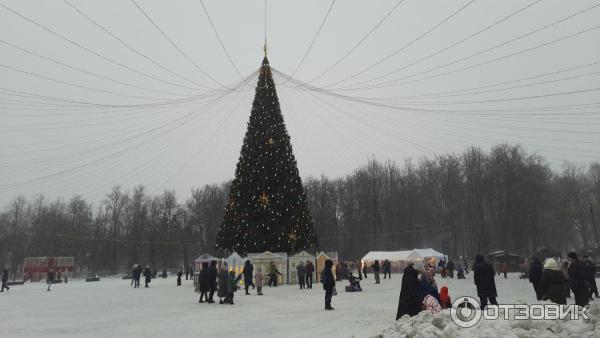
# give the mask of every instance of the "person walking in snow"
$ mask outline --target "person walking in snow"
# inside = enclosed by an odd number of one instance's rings
[[[324,268],[321,274],[321,282],[325,291],[325,310],[333,310],[335,309],[331,306],[331,302],[335,285],[335,279],[332,271],[333,263],[331,260],[327,259],[324,264]]]
[[[387,275],[388,276],[389,274],[389,279],[391,279],[391,262],[387,259],[385,259],[383,265],[384,278],[385,280]]]
[[[497,294],[496,287],[494,279],[495,273],[493,268],[490,264],[486,263],[482,255],[478,254],[475,259],[474,278],[474,282],[477,288],[477,293],[480,300],[480,309],[483,310],[487,305],[488,301],[494,305],[498,305],[496,300]]]
[[[586,269],[586,276],[587,276],[586,280],[588,281],[590,289],[590,299],[593,299],[591,294],[594,294],[596,298],[600,297],[596,283],[595,279],[596,271],[596,266],[593,262],[589,256],[584,256],[583,259],[583,263]]]
[[[466,259],[467,258],[463,259],[463,265],[465,272],[465,274],[469,274],[468,265],[468,263]]]
[[[505,262],[504,261],[501,265],[501,271],[503,274],[505,279],[507,279],[508,268],[508,264]]]
[[[570,290],[569,275],[568,271],[569,267],[569,262],[570,261],[566,260],[562,262],[559,269],[563,274],[566,281],[565,291],[566,297],[566,298],[570,298]]]
[[[533,285],[535,291],[536,297],[538,301],[542,299],[543,295],[542,291],[540,287],[540,281],[542,276],[543,270],[543,266],[538,259],[534,257],[530,265],[529,270],[529,280]]]
[[[47,283],[47,291],[51,291],[51,286],[53,283],[55,276],[53,269],[49,269],[49,270],[47,273],[47,277],[46,281]]]
[[[315,272],[315,268],[313,263],[309,260],[307,260],[306,263],[306,285],[308,289],[312,289],[313,273]]]
[[[188,266],[186,266],[185,269],[185,276],[186,280],[188,280],[190,267]]]
[[[379,260],[375,260],[372,267],[375,280],[375,284],[380,284],[380,275],[379,277],[380,267]]]
[[[263,295],[262,291],[263,281],[262,269],[259,267],[255,275],[255,279],[256,283],[255,283],[257,291],[257,295],[261,296]]]
[[[277,279],[278,279],[278,275],[280,276],[282,275],[278,270],[273,262],[270,263],[269,272],[269,287],[274,286],[272,287],[276,287],[278,282]]]
[[[182,269],[180,268],[178,272],[177,273],[177,286],[181,286],[181,280],[183,273]]]
[[[151,281],[152,277],[152,272],[149,267],[150,266],[146,266],[145,270],[144,270],[143,274],[145,278],[145,288],[147,288],[150,286],[148,285]]]
[[[417,290],[419,283],[418,274],[423,271],[424,268],[421,262],[414,263],[410,262],[403,272],[399,301],[396,319],[397,320],[405,315],[414,316],[418,314],[420,310],[420,305],[417,296]]]
[[[232,305],[234,305],[234,294],[237,290],[237,280],[235,276],[235,272],[234,271],[230,271],[227,280],[227,298],[226,303]]]
[[[255,288],[255,284],[253,282],[253,265],[252,265],[250,260],[246,260],[244,266],[242,273],[244,278],[245,295],[249,295],[250,294],[248,291],[251,285],[253,289]]]
[[[364,262],[362,266],[362,271],[365,279],[367,279],[367,272],[368,266],[367,262]]]
[[[448,272],[448,276],[451,278],[455,277],[454,276],[455,265],[453,261],[448,261],[447,265],[446,267]]]
[[[202,262],[200,273],[199,275],[200,293],[199,303],[203,303],[208,300],[209,279],[208,266],[208,262]]]
[[[299,285],[299,286],[301,290],[305,288],[305,287],[306,268],[302,262],[300,262],[297,267],[297,277]]]
[[[589,301],[589,288],[588,283],[586,280],[586,274],[585,267],[575,252],[571,252],[566,256],[570,262],[569,268],[568,270],[570,287],[574,295],[576,304],[582,307],[588,305]]]
[[[220,299],[219,304],[224,304],[227,300],[227,287],[228,271],[228,267],[226,263],[222,263],[218,276],[218,286],[217,295]]]
[[[4,292],[4,288],[5,289],[8,291],[10,289],[7,284],[8,278],[8,273],[7,269],[4,269],[2,275],[1,284],[2,282],[0,292]]]
[[[209,267],[208,268],[207,276],[208,280],[208,288],[209,294],[207,303],[215,303],[214,299],[213,298],[215,293],[217,289],[217,277],[218,273],[217,266],[217,262],[216,260],[212,260]]]
[[[462,265],[462,264],[459,263],[457,266],[457,279],[465,279],[465,271]]]
[[[540,281],[540,290],[542,294],[542,299],[546,300],[548,299],[554,303],[559,304],[566,304],[566,289],[567,281],[563,273],[559,269],[558,264],[554,258],[547,258],[544,264],[544,269]]]
[[[358,271],[359,279],[361,280],[363,279],[362,274],[362,263],[359,259],[356,264],[357,269]]]

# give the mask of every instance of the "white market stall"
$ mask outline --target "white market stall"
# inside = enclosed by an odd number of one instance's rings
[[[380,264],[387,259],[387,260],[391,262],[392,272],[400,272],[405,267],[407,262],[414,261],[421,261],[433,258],[436,262],[446,257],[446,255],[431,248],[427,248],[423,249],[418,249],[398,251],[369,251],[361,260],[362,263],[371,266],[375,260],[379,260]]]
[[[206,253],[199,256],[194,260],[195,270],[197,272],[199,272],[201,269],[202,263],[206,262],[210,264],[210,262],[214,260],[218,262],[221,260],[209,254]]]
[[[263,253],[248,253],[247,258],[250,259],[254,267],[255,272],[260,268],[262,272],[265,286],[267,285],[269,271],[270,269],[271,263],[275,265],[276,269],[282,274],[277,276],[277,284],[285,284],[287,281],[288,272],[287,257],[287,253],[281,252],[274,253],[267,251]]]

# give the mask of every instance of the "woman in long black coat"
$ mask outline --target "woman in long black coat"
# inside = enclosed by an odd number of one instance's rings
[[[245,292],[246,295],[250,295],[249,294],[248,290],[251,285],[254,290],[255,286],[253,282],[253,265],[252,265],[250,260],[246,260],[244,266],[243,271],[242,273],[244,278]]]
[[[556,260],[549,258],[544,264],[544,269],[540,281],[540,291],[543,295],[543,299],[548,299],[557,304],[566,304],[566,289],[567,281],[563,273],[560,271]]]
[[[482,311],[487,304],[488,298],[491,304],[497,305],[496,296],[497,298],[497,293],[494,278],[495,273],[493,267],[489,264],[485,262],[482,255],[477,255],[475,259],[474,270],[474,281],[476,285],[478,297],[480,298],[480,307]]]
[[[219,304],[224,304],[224,298],[226,301],[227,297],[227,289],[228,269],[227,264],[223,264],[219,272],[218,281],[218,286],[217,295],[220,299]]]
[[[335,278],[332,272],[333,262],[329,259],[324,262],[324,268],[321,274],[321,281],[323,285],[325,292],[325,310],[335,310],[331,305],[331,300],[333,295],[333,291],[335,287]]]
[[[203,261],[201,270],[199,274],[200,296],[199,303],[203,303],[208,300],[209,278],[209,269],[208,262],[204,262]]]
[[[217,261],[213,260],[212,260],[208,269],[208,277],[207,275],[208,281],[208,290],[209,292],[208,303],[214,303],[213,297],[217,287],[216,282],[217,284],[217,273],[218,275],[217,266]]]
[[[404,315],[414,316],[420,312],[420,306],[417,295],[417,291],[419,283],[418,276],[418,272],[411,264],[405,268],[403,274],[398,308],[396,320],[400,318]],[[422,270],[423,263],[416,263],[421,265],[420,266]]]

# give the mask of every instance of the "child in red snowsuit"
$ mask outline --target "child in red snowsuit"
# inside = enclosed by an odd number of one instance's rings
[[[447,286],[443,286],[440,291],[439,298],[440,296],[440,304],[443,309],[451,308],[452,306],[451,299],[448,293],[448,288]]]

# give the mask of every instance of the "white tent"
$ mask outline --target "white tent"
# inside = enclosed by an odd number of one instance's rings
[[[206,253],[199,256],[194,260],[195,266],[195,271],[200,271],[202,263],[206,262],[209,263],[214,260],[218,262],[221,260],[217,258],[212,256],[209,254]]]
[[[424,249],[414,249],[413,252],[419,256],[422,258],[420,259],[427,258],[435,258],[436,260],[445,259],[446,255],[435,250],[431,248],[426,248]]]
[[[239,275],[243,270],[246,259],[245,259],[235,252],[233,252],[229,257],[224,260],[227,264],[229,272],[230,271],[234,271],[236,275]]]
[[[413,250],[409,251],[371,251],[364,256],[364,257],[360,260],[364,262],[378,260],[382,261],[386,259],[390,261],[403,261],[410,260],[410,256],[413,252]]]
[[[361,260],[364,262],[378,260],[382,261],[387,259],[391,262],[410,261],[415,261],[433,257],[437,259],[443,259],[445,255],[431,248],[424,249],[416,249],[405,251],[371,251],[364,256]]]

